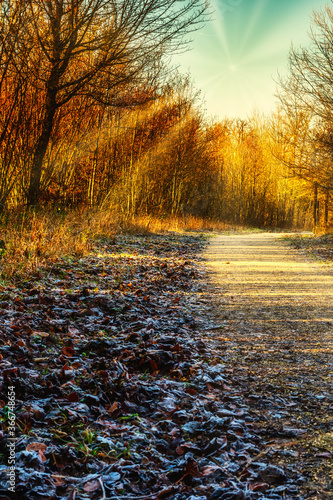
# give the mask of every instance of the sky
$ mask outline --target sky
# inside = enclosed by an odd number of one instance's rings
[[[268,113],[276,108],[276,93],[278,73],[287,74],[288,55],[292,42],[295,47],[307,45],[312,12],[323,8],[327,3],[331,4],[331,0],[211,0],[211,6],[213,10],[213,20],[207,23],[205,27],[192,35],[192,50],[177,56],[175,61],[181,72],[190,72],[196,88],[200,90],[208,114],[217,117],[236,117],[245,118],[253,112]]]

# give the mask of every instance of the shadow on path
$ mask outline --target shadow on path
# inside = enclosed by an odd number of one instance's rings
[[[312,261],[298,251],[289,247],[281,238],[286,235],[274,233],[220,235],[213,239],[206,252],[207,263],[211,274],[211,291],[220,325],[219,334],[215,338],[227,361],[233,368],[236,380],[249,402],[265,424],[265,429],[283,450],[275,459],[280,463],[293,461],[311,480],[304,487],[305,498],[333,498],[333,386],[333,279],[332,270],[323,264]],[[291,444],[287,434],[281,433],[281,429],[292,429],[291,435],[297,440]]]

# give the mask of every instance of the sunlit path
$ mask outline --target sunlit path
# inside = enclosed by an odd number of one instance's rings
[[[289,247],[283,240],[283,234],[271,233],[253,233],[251,234],[220,235],[213,239],[206,253],[207,261],[211,274],[211,299],[215,305],[220,327],[217,338],[218,344],[240,378],[239,390],[253,402],[255,412],[271,426],[273,440],[281,446],[282,429],[293,429],[294,435],[304,432],[304,437],[288,445],[282,438],[282,446],[294,446],[292,453],[299,458],[299,469],[315,475],[315,486],[310,486],[311,498],[329,498],[326,491],[332,491],[332,461],[323,461],[322,453],[329,458],[332,448],[333,393],[332,389],[333,369],[333,276],[332,267],[310,259],[304,254]],[[312,496],[314,489],[318,496]]]

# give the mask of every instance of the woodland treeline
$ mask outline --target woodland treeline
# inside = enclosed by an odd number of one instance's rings
[[[276,113],[269,117],[252,116],[247,120],[208,119],[204,107],[189,77],[170,70],[165,62],[170,55],[187,47],[187,35],[210,19],[207,4],[198,0],[119,0],[2,0],[0,4],[0,205],[3,210],[26,206],[87,207],[113,209],[127,216],[142,215],[194,215],[240,224],[280,227],[309,227],[311,222],[328,224],[330,217],[330,194],[333,184],[332,158],[333,146],[332,121],[333,99],[333,14],[328,6],[324,12],[315,14],[310,49],[291,50],[289,74],[280,83],[280,104]]]

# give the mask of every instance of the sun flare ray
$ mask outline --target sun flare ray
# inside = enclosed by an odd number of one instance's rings
[[[283,73],[286,67],[291,41],[302,45],[307,39],[307,33],[312,11],[322,6],[322,0],[295,0],[292,4],[286,0],[277,1],[273,0],[212,0],[213,20],[194,36],[194,49],[183,61],[192,74],[197,85],[206,96],[207,108],[215,114],[218,109],[224,115],[237,116],[246,116],[253,107],[253,98],[263,111],[268,112],[275,108],[275,78],[278,72]]]

